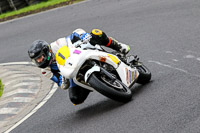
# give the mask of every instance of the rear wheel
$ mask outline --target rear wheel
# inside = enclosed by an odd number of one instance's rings
[[[98,73],[93,73],[90,77],[88,81],[89,84],[97,91],[103,95],[112,99],[116,101],[122,102],[126,102],[130,101],[132,97],[132,93],[130,89],[126,87],[123,86],[119,80],[112,81],[112,80],[105,75],[102,75]]]
[[[139,73],[139,77],[138,78],[137,83],[141,84],[145,84],[149,82],[151,79],[151,73],[149,69],[144,65],[142,63],[138,63],[138,65],[136,67]]]

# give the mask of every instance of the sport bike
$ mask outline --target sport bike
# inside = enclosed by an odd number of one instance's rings
[[[104,49],[99,45],[92,46],[89,42],[90,36],[84,40],[80,40],[73,44],[72,44],[70,39],[67,38],[68,46],[64,46],[60,48],[57,52],[56,57],[57,63],[61,73],[66,79],[73,79],[74,83],[84,88],[92,91],[96,91],[107,97],[120,102],[126,102],[130,101],[132,97],[132,93],[131,88],[135,83],[144,84],[148,83],[151,78],[151,73],[147,67],[140,62],[138,57],[133,55],[127,56],[115,51],[116,52],[107,52],[109,51]]]

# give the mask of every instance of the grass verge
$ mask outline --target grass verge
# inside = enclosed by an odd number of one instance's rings
[[[63,6],[68,5],[82,1],[84,0],[48,0],[45,2],[43,2],[33,5],[20,9],[16,11],[13,11],[1,14],[0,17],[0,22],[6,21],[12,19],[17,18],[31,14],[37,13],[43,11]]]
[[[4,85],[2,83],[0,78],[0,97],[1,97],[3,93],[3,89]]]

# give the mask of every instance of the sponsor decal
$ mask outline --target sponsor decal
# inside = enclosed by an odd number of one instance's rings
[[[114,63],[118,64],[119,62],[119,60],[113,55],[108,54],[109,57]]]
[[[102,56],[100,56],[99,59],[100,62],[106,62],[106,57]]]
[[[129,79],[128,72],[128,68],[125,68],[126,74],[126,79],[128,85],[129,83]]]
[[[64,61],[65,59],[65,58],[59,51],[58,56],[60,56]]]
[[[131,71],[129,69],[129,83],[133,82],[132,81],[131,76]]]
[[[137,77],[137,72],[136,71],[132,71],[127,68],[125,68],[126,74],[126,78],[127,84],[131,84]]]
[[[131,78],[132,82],[134,79],[133,74],[134,76],[134,72],[132,70],[131,74]]]
[[[72,53],[79,54],[82,52],[78,50],[74,50],[74,52]]]

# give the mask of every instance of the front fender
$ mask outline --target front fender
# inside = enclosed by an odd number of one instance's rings
[[[122,86],[128,90],[130,89],[123,83],[123,82],[119,80],[111,74],[106,70],[105,69],[100,67],[101,66],[95,65],[93,67],[86,72],[85,77],[85,82],[87,82],[89,78],[92,74],[92,73],[97,72],[101,72],[105,74],[107,76],[112,80],[117,80]]]
[[[87,82],[92,73],[96,72],[100,72],[100,67],[96,65],[95,64],[92,68],[87,71],[84,78],[85,80],[85,82]]]

